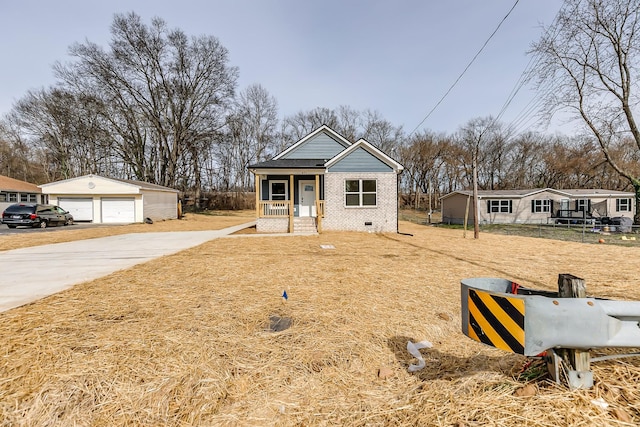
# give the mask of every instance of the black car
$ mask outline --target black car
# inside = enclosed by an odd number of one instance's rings
[[[18,226],[22,226],[46,228],[47,226],[60,225],[66,225],[73,224],[73,216],[58,206],[39,204],[23,204],[21,203],[12,205],[6,208],[2,215],[2,224],[6,224],[10,228],[15,228]]]

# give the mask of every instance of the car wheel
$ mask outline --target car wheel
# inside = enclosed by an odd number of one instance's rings
[[[64,225],[66,226],[69,225],[73,225],[73,219],[68,219],[65,223]]]
[[[46,220],[41,220],[40,224],[39,222],[39,227],[42,228],[46,228],[47,226],[48,225]]]

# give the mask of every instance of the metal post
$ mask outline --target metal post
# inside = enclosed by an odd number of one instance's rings
[[[588,351],[573,349],[558,349],[557,353],[561,358],[565,360],[570,368],[568,372],[568,379],[569,385],[572,389],[581,388],[589,388],[593,386],[593,376],[590,370],[590,355]],[[562,298],[586,298],[586,286],[584,280],[570,274],[560,274],[558,278],[558,295]]]

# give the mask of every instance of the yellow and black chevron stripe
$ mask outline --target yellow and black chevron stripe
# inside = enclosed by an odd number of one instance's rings
[[[524,347],[525,339],[524,324],[525,306],[524,299],[499,296],[486,292],[469,289],[468,298],[469,321],[468,330],[469,337],[483,343],[514,353],[524,354]]]

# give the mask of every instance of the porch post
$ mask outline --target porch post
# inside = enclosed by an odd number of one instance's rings
[[[260,191],[261,193],[261,182],[260,175],[256,174],[254,174],[254,179],[256,198],[256,218],[257,218],[261,217],[260,208],[260,204],[261,196]]]
[[[321,199],[319,197],[320,193],[319,180],[319,176],[317,173],[315,176],[315,190],[316,188],[315,195],[316,214],[317,226],[317,230],[319,234],[322,230],[322,217],[319,200]]]
[[[293,233],[294,232],[293,228],[294,224],[294,175],[290,175],[290,185],[289,198],[290,196],[289,205],[289,233]]]

